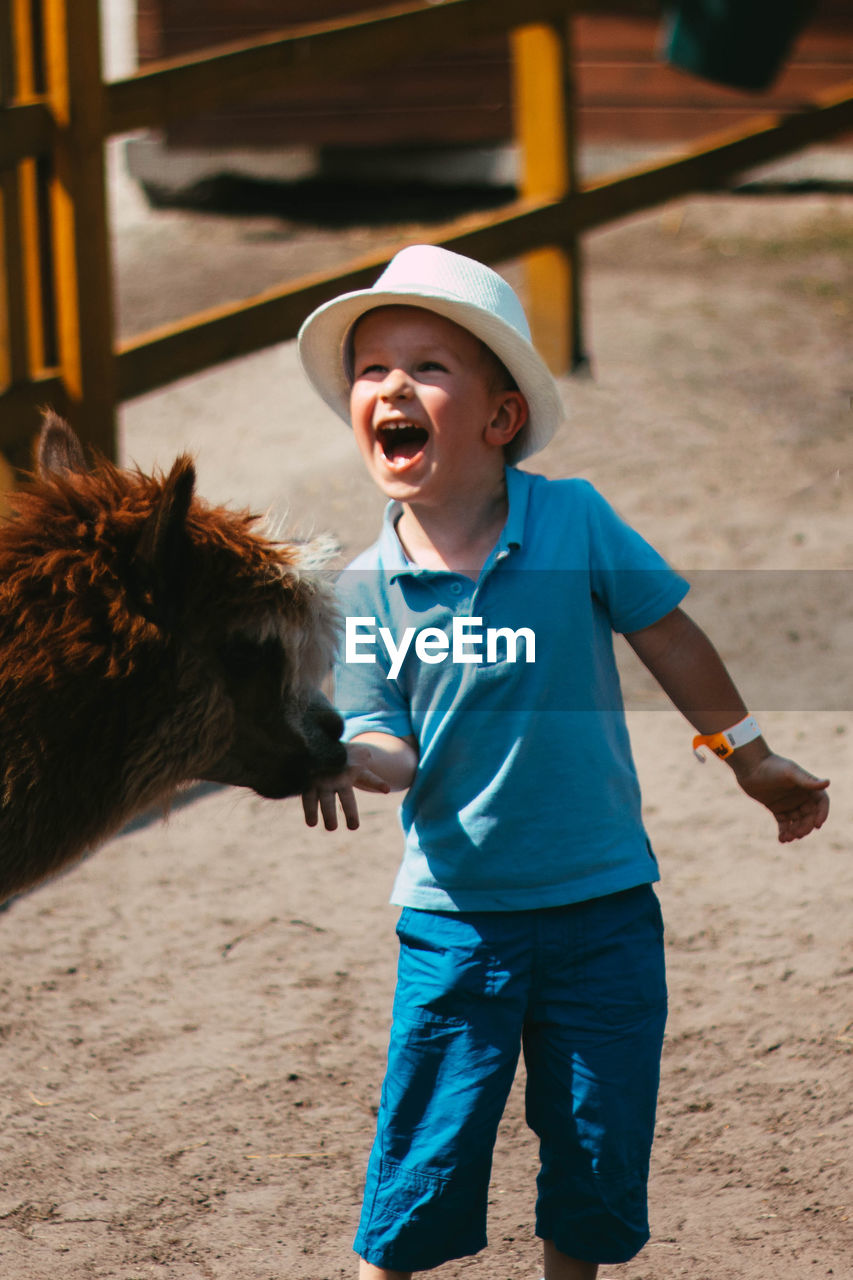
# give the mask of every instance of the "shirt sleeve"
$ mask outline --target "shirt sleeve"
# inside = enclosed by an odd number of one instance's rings
[[[378,732],[405,738],[413,733],[408,701],[398,682],[387,677],[391,659],[378,641],[376,630],[380,625],[389,625],[384,614],[383,592],[371,588],[385,585],[388,576],[377,570],[344,570],[338,582],[338,594],[345,624],[344,640],[334,670],[334,702],[345,723],[343,738],[347,740],[365,732]]]
[[[614,632],[630,633],[652,625],[678,606],[689,590],[689,583],[672,569],[658,551],[620,517],[610,505],[592,486],[588,486],[591,585],[593,593],[607,610]]]

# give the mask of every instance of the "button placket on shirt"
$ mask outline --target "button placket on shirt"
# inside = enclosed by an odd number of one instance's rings
[[[491,620],[482,610],[481,599],[489,580],[499,563],[506,559],[509,554],[508,549],[502,549],[496,553],[494,561],[481,576],[475,587],[472,599],[472,614],[481,618],[481,623],[484,635],[491,625]],[[502,665],[502,660],[487,662],[484,646],[483,651],[483,661],[477,665],[477,670],[489,670]]]
[[[489,619],[482,611],[481,598],[490,577],[498,566],[510,556],[510,549],[503,548],[496,553],[493,563],[485,571],[476,583],[472,582],[468,588],[457,576],[447,583],[444,574],[427,571],[420,571],[417,576],[430,586],[435,595],[456,617],[477,617],[481,619],[481,627],[484,634],[491,624]],[[483,661],[473,665],[475,671],[503,666],[505,661],[500,659],[492,663],[486,661],[484,645],[482,651]]]
[[[454,617],[464,618],[478,616],[478,611],[475,606],[478,590],[477,585],[470,580],[463,581],[458,577],[453,577],[448,583],[446,575],[436,575],[432,584],[435,593],[449,613]],[[475,671],[481,664],[472,664]]]

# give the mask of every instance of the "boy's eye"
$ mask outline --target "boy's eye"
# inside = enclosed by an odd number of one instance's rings
[[[364,364],[356,368],[355,379],[365,379],[383,377],[388,373],[389,367],[381,362],[377,361]],[[422,360],[412,367],[414,375],[438,372],[447,372],[447,365],[438,360]]]

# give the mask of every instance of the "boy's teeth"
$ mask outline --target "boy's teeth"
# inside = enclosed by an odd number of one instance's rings
[[[428,435],[427,430],[408,420],[397,420],[393,422],[382,422],[377,429],[377,436],[385,457],[390,462],[398,462],[415,457],[425,445]]]

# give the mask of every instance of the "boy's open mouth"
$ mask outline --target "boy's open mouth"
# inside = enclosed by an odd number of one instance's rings
[[[411,423],[402,422],[394,425],[386,424],[377,428],[377,437],[387,462],[399,464],[414,458],[422,451],[428,440],[428,431],[424,428]]]

